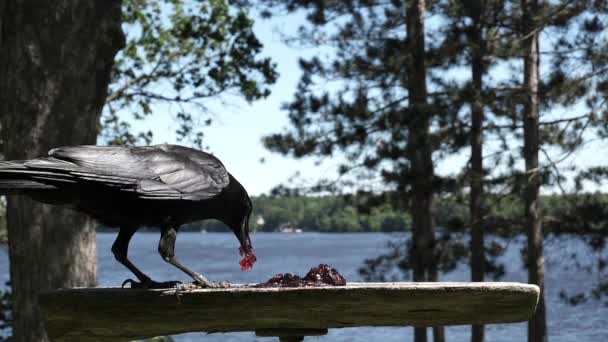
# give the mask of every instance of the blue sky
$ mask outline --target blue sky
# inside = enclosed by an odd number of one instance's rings
[[[313,158],[297,160],[270,152],[263,147],[261,140],[263,136],[283,131],[289,124],[286,112],[280,109],[281,104],[291,100],[301,73],[297,62],[299,57],[309,57],[319,53],[327,55],[329,50],[311,49],[298,49],[286,46],[281,40],[277,31],[292,32],[304,21],[303,16],[292,16],[263,20],[257,19],[254,29],[259,39],[264,45],[263,55],[270,56],[277,65],[277,69],[280,75],[277,82],[271,88],[271,94],[268,98],[248,104],[240,98],[227,97],[224,102],[210,102],[209,107],[214,114],[213,124],[205,129],[204,145],[209,147],[211,152],[222,160],[228,169],[248,190],[251,196],[266,193],[278,184],[285,183],[296,172],[300,173],[304,179],[313,180],[326,177],[336,177],[336,158],[324,161],[319,166]],[[135,129],[151,129],[154,133],[153,143],[176,143],[174,132],[177,127],[169,114],[171,108],[161,105],[153,107],[154,114],[146,121],[133,123]],[[572,154],[561,166],[575,165],[583,166],[608,164],[608,142],[595,142]],[[441,174],[451,173],[461,169],[468,157],[465,152],[451,157],[436,166],[437,172]],[[608,185],[600,188],[604,191],[608,190]],[[593,191],[598,189],[593,186],[587,189]],[[556,115],[572,116],[562,112]],[[265,163],[259,162],[263,158]],[[544,191],[551,192],[551,188]]]

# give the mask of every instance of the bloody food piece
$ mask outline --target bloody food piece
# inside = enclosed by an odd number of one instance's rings
[[[255,285],[254,287],[260,287],[264,288],[271,287],[295,287],[318,286],[346,286],[346,280],[337,270],[326,264],[321,264],[317,267],[312,267],[303,279],[300,276],[289,273],[275,275],[266,282]]]
[[[264,283],[258,284],[254,287],[300,287],[308,285],[299,277],[300,276],[289,273],[283,274],[278,274],[274,276]]]
[[[248,248],[250,249],[245,250],[243,247],[239,247],[239,254],[244,257],[239,262],[242,271],[248,270],[252,268],[257,259],[252,249]]]
[[[333,286],[346,286],[346,280],[337,270],[326,264],[321,264],[315,268],[311,268],[304,278],[305,280],[312,281],[316,283],[326,284]]]

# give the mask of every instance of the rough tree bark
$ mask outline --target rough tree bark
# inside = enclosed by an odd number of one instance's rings
[[[471,131],[470,135],[471,155],[470,186],[470,220],[471,232],[470,251],[471,281],[476,282],[482,282],[484,278],[485,257],[483,223],[484,218],[483,207],[483,200],[484,196],[483,181],[484,174],[483,167],[483,130],[484,112],[482,94],[484,67],[483,61],[484,55],[483,25],[481,20],[482,4],[476,2],[469,8],[472,21],[471,44],[471,66],[473,95],[471,105]],[[473,325],[471,332],[471,342],[484,342],[484,327],[480,325]]]
[[[434,169],[432,159],[432,148],[429,135],[430,127],[430,117],[427,106],[427,90],[426,81],[424,25],[425,5],[425,0],[410,1],[406,9],[407,31],[409,47],[409,61],[407,83],[409,98],[409,110],[406,120],[409,136],[407,150],[411,168],[412,188],[411,208],[412,222],[412,238],[411,259],[413,266],[413,275],[414,281],[438,281],[438,273],[435,258],[435,235],[432,211],[433,201],[433,187]],[[414,341],[419,342],[427,342],[426,329],[418,327],[414,332]],[[443,342],[443,327],[434,327],[433,333],[435,342]]]
[[[527,263],[529,279],[529,283],[538,285],[540,289],[540,296],[535,316],[528,322],[528,342],[544,342],[548,340],[546,325],[546,312],[544,296],[544,274],[543,235],[541,223],[540,200],[539,145],[539,65],[540,61],[539,50],[539,39],[540,29],[535,23],[534,17],[538,14],[539,4],[538,0],[522,0],[523,21],[524,82],[525,98],[523,118],[524,132],[524,153],[526,176],[526,180],[524,192],[525,214],[525,222],[528,240],[527,247]]]
[[[5,159],[21,159],[42,156],[51,148],[63,145],[94,144],[98,133],[99,119],[106,95],[114,56],[125,42],[121,27],[121,0],[57,0],[53,1],[5,0],[0,2],[0,107]],[[8,198],[8,228],[11,277],[14,299],[14,320],[13,333],[17,342],[47,341],[37,301],[40,291],[65,287],[92,286],[96,284],[96,248],[94,224],[85,217],[69,210],[40,204],[23,197]]]

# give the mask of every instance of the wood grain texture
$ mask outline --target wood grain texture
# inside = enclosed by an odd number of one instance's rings
[[[40,303],[46,319],[47,332],[52,341],[124,341],[140,338],[189,332],[213,332],[252,331],[264,329],[318,329],[365,326],[425,326],[505,323],[526,321],[533,315],[537,303],[539,291],[538,286],[518,283],[351,283],[343,287],[291,288],[256,288],[202,289],[176,294],[175,290],[138,290],[114,288],[82,288],[59,290],[40,295]]]

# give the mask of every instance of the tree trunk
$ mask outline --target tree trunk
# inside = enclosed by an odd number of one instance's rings
[[[5,159],[22,159],[44,156],[49,149],[62,145],[95,144],[100,119],[115,54],[124,43],[121,27],[121,2],[117,0],[60,0],[50,1],[5,0],[0,3],[0,106]],[[91,220],[70,210],[40,204],[23,197],[10,197],[7,204],[10,268],[14,299],[13,310],[14,320],[13,333],[17,342],[47,341],[47,339],[38,305],[38,292],[65,287],[94,286],[96,282],[96,253],[95,230]]]
[[[540,295],[536,313],[528,325],[528,342],[547,342],[546,315],[544,296],[544,272],[543,239],[540,208],[540,179],[538,154],[539,150],[539,96],[538,92],[539,74],[539,37],[540,29],[535,25],[534,16],[538,14],[538,0],[522,0],[524,48],[524,78],[525,100],[523,117],[524,131],[524,154],[526,174],[526,182],[524,191],[525,215],[525,221],[528,240],[527,251],[527,262],[529,279],[529,283],[538,285],[540,289]]]
[[[481,9],[473,11],[472,42],[470,47],[472,57],[471,64],[473,97],[471,104],[471,131],[470,135],[471,153],[470,192],[470,218],[471,234],[470,249],[471,281],[480,282],[484,280],[485,257],[483,224],[484,220],[483,203],[484,194],[483,183],[484,172],[483,167],[483,130],[484,112],[482,94],[484,67],[483,62],[484,46],[480,16]],[[474,325],[472,327],[471,342],[484,342],[484,326]]]
[[[412,245],[410,253],[413,269],[413,275],[414,281],[437,281],[438,277],[434,251],[435,243],[434,224],[432,215],[433,195],[433,184],[434,172],[432,158],[432,149],[429,136],[430,126],[430,117],[427,107],[427,93],[426,80],[424,24],[425,4],[424,0],[411,1],[406,9],[407,25],[407,33],[409,45],[409,65],[407,69],[407,86],[409,97],[409,112],[406,119],[409,135],[407,151],[411,169],[410,174],[412,181],[411,213],[412,217]],[[426,342],[426,328],[415,328],[415,342]],[[436,342],[442,342],[443,329],[439,327],[433,329]]]

